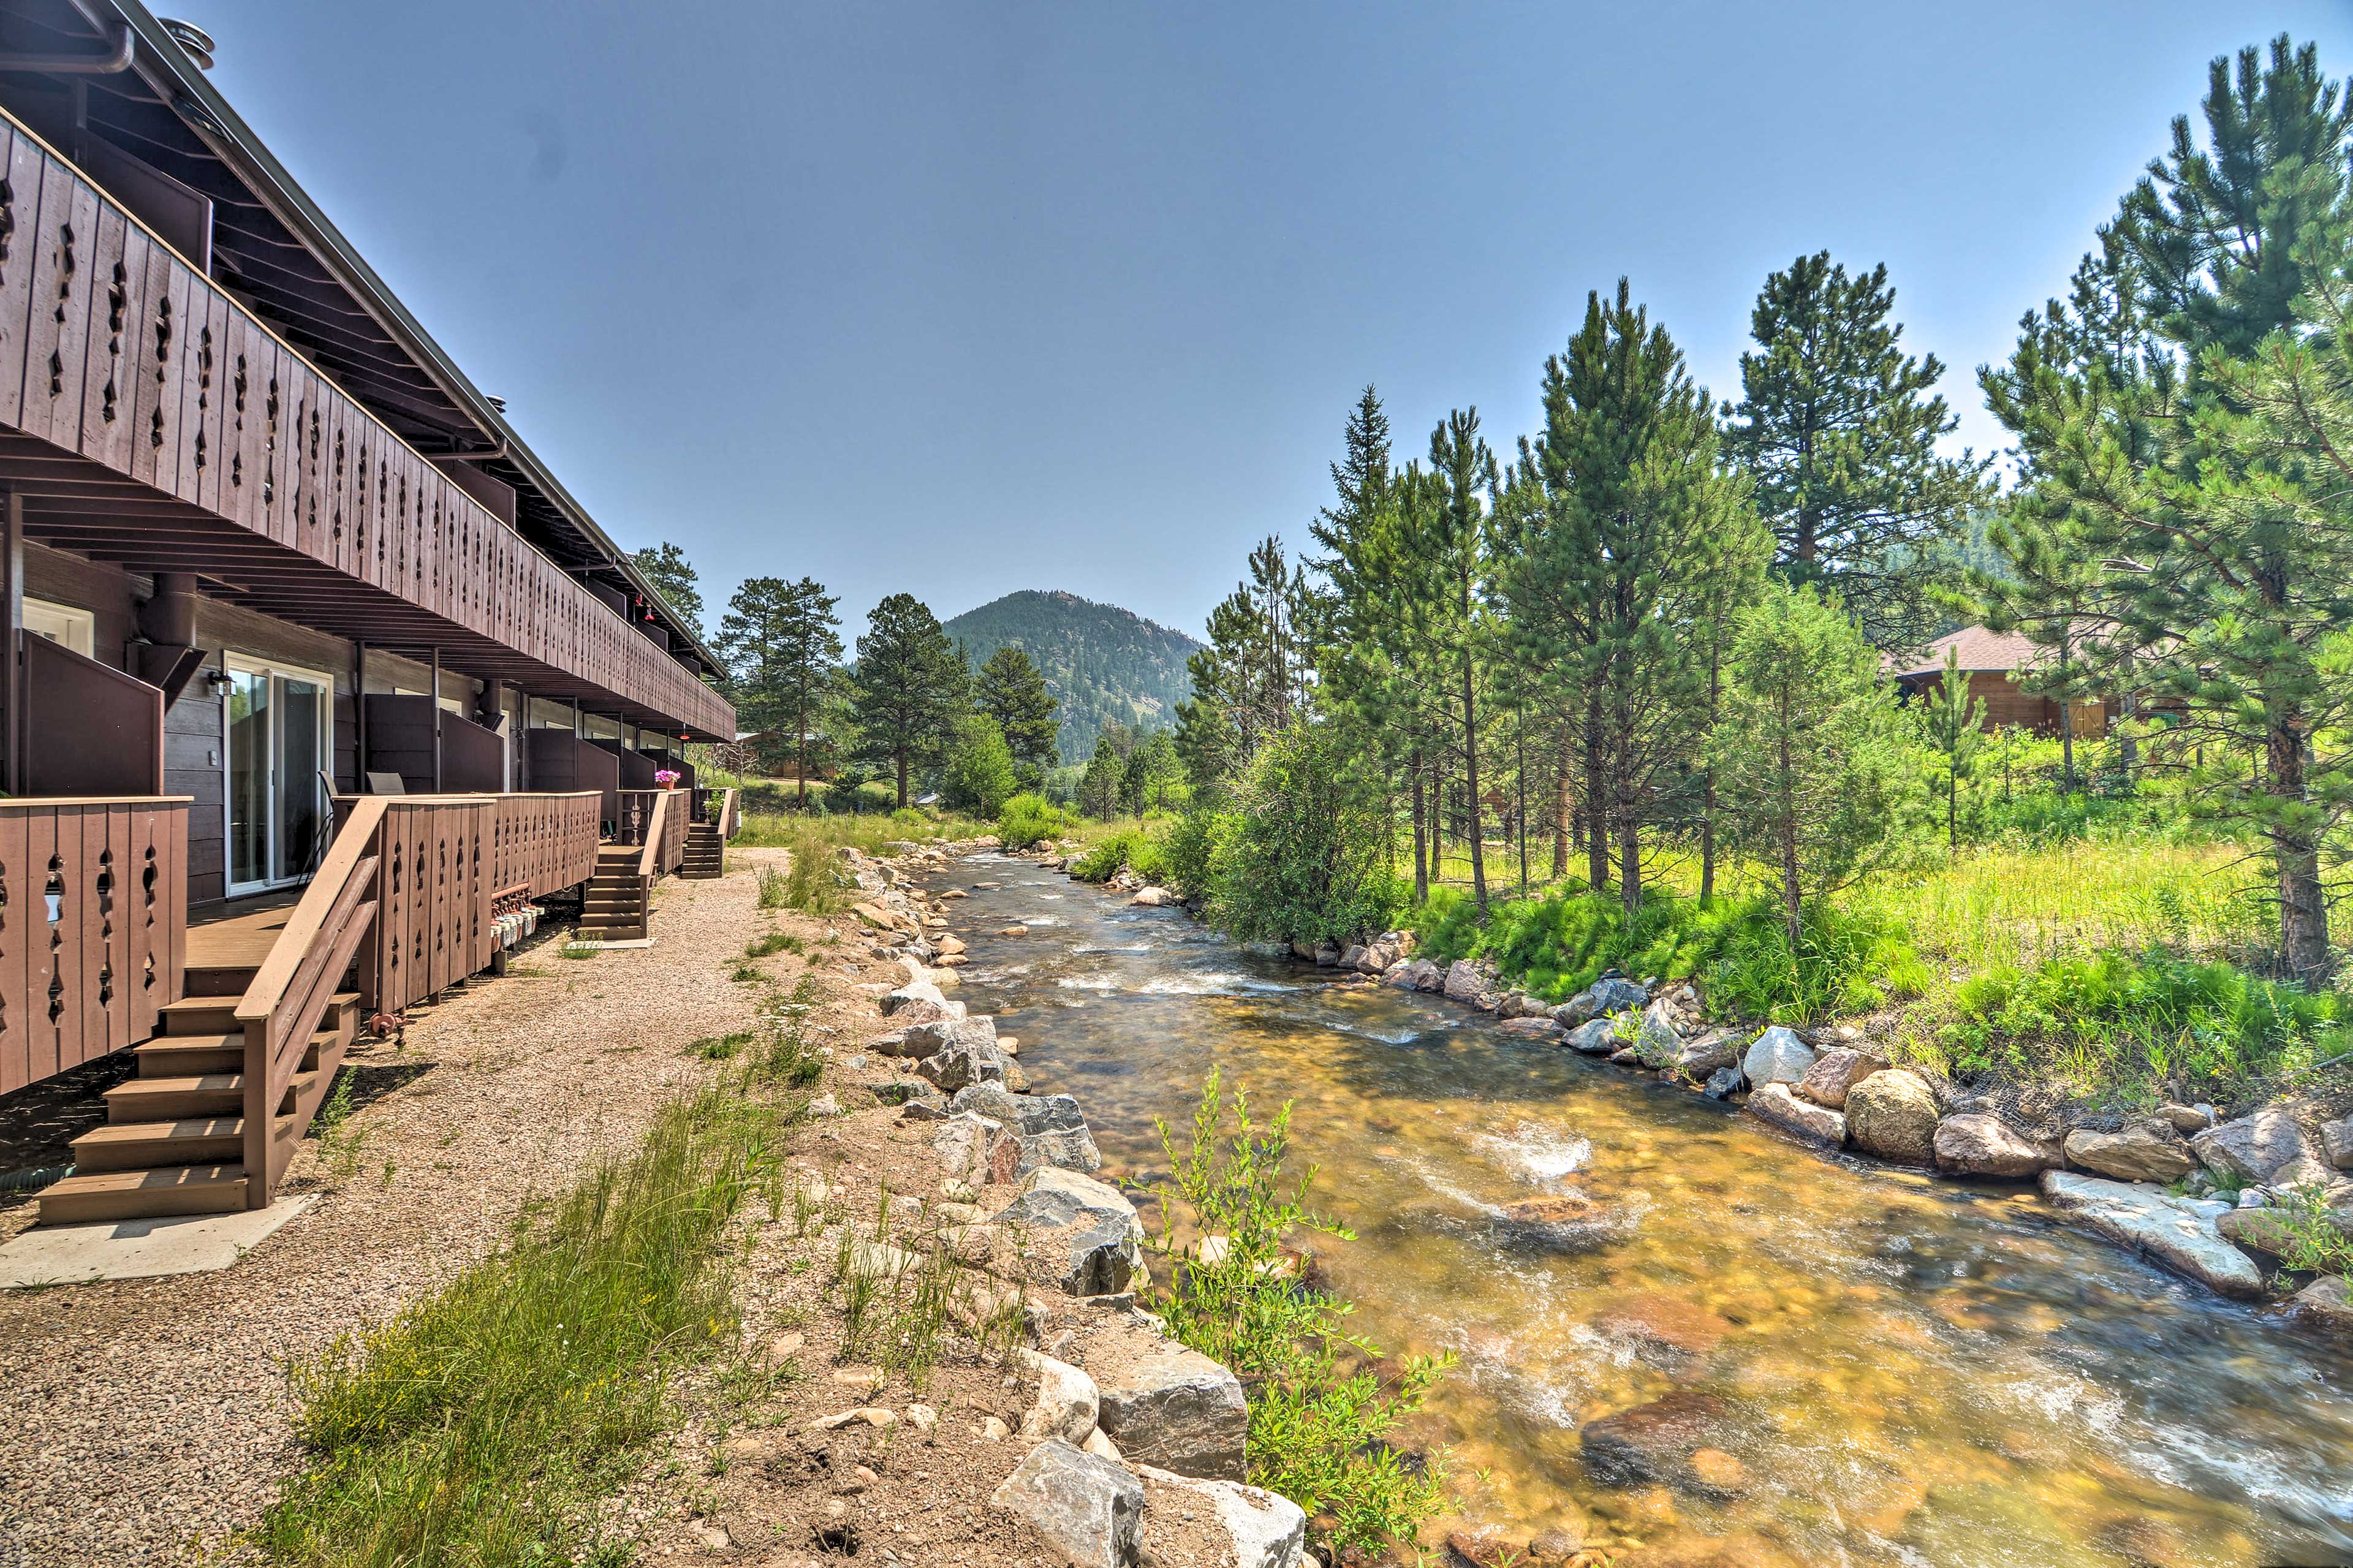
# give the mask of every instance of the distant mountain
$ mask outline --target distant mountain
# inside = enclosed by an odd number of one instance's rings
[[[960,641],[969,663],[976,670],[1002,644],[1018,644],[1039,667],[1060,708],[1060,752],[1064,763],[1084,763],[1106,723],[1115,722],[1149,729],[1173,728],[1176,704],[1191,693],[1185,660],[1201,646],[1191,637],[1123,610],[1067,593],[1032,590],[1014,593],[945,621],[946,635]]]

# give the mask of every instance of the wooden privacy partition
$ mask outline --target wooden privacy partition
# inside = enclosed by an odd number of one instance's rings
[[[180,998],[185,945],[187,796],[0,800],[0,1094],[146,1039],[154,1032],[159,1008]]]
[[[164,700],[161,689],[35,634],[18,633],[24,665],[24,699],[16,744],[25,763],[25,796],[160,795],[164,783]]]
[[[431,698],[422,695],[373,693],[364,697],[367,744],[364,769],[400,774],[406,794],[500,792],[506,786],[505,742],[497,731],[451,710],[438,710]],[[437,725],[438,775],[437,784]]]
[[[618,757],[564,729],[533,729],[525,732],[525,753],[532,784],[547,792],[596,791],[600,797],[599,822],[617,825],[620,819],[620,765]]]
[[[627,790],[620,791],[621,813],[614,837],[618,844],[648,846],[654,854],[647,868],[649,874],[674,873],[683,861],[686,835],[692,812],[692,796],[688,791],[658,789]]]

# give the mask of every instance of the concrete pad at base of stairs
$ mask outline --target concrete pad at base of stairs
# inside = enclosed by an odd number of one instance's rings
[[[648,937],[637,939],[627,939],[612,941],[592,941],[575,942],[567,944],[576,948],[596,951],[646,949],[655,945],[655,938]]]
[[[316,1193],[280,1199],[265,1210],[214,1215],[161,1217],[28,1229],[0,1247],[0,1289],[206,1272],[227,1268],[313,1204]]]

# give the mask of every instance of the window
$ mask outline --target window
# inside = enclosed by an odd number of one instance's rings
[[[94,658],[94,615],[87,610],[27,597],[23,602],[24,624],[26,630],[61,645],[87,658]]]

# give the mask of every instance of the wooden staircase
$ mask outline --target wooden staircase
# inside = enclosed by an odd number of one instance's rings
[[[75,1173],[38,1194],[38,1224],[72,1224],[238,1211],[249,1206],[244,1153],[244,1039],[234,1008],[257,972],[255,965],[199,967],[192,963],[186,971],[186,995],[159,1010],[164,1033],[133,1048],[138,1075],[104,1093],[108,1123],[72,1140]],[[273,1118],[272,1138],[290,1146],[322,1100],[358,1029],[359,994],[346,989],[334,994]]]
[[[689,824],[681,865],[678,876],[690,879],[712,879],[720,878],[723,871],[723,838],[716,823],[698,820]]]
[[[648,935],[650,879],[642,872],[642,847],[629,845],[606,845],[598,847],[596,871],[585,888],[577,939],[586,942],[614,942],[643,939]]]

